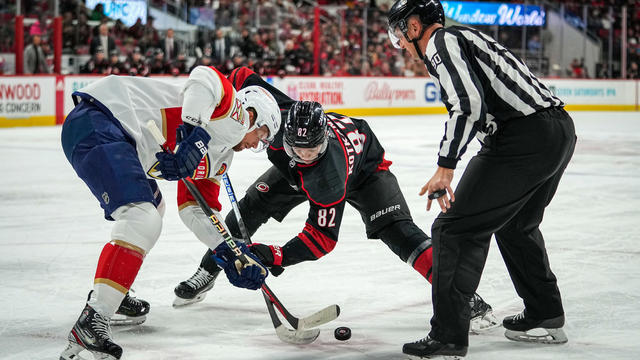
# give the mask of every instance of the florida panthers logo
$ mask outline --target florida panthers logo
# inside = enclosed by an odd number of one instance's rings
[[[227,169],[227,164],[223,162],[221,165],[221,166],[218,171],[217,171],[215,175],[218,176],[219,176],[225,173]]]

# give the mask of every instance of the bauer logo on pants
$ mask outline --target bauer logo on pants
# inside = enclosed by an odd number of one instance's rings
[[[373,221],[381,216],[382,216],[388,213],[399,210],[401,206],[399,204],[397,205],[393,205],[386,208],[382,210],[380,210],[376,212],[370,216],[370,221]]]

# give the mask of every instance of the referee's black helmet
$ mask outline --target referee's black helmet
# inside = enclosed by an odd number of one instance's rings
[[[442,5],[439,0],[397,0],[390,9],[387,14],[387,18],[390,31],[393,32],[397,27],[406,36],[408,28],[407,21],[410,16],[414,15],[418,15],[421,23],[427,26],[437,23],[444,25],[445,21],[444,11]]]

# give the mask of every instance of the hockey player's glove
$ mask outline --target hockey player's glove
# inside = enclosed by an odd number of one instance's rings
[[[245,244],[241,242],[235,242],[249,261],[249,264],[243,265],[225,242],[222,242],[214,251],[213,257],[219,266],[224,270],[227,277],[231,284],[237,287],[245,288],[254,290],[258,289],[263,285],[265,280],[269,273],[267,269],[259,260],[255,255],[251,253]]]
[[[274,246],[257,243],[254,243],[248,246],[252,253],[256,255],[264,265],[268,267],[273,275],[277,277],[285,270],[282,266],[283,255],[281,246]]]
[[[207,131],[201,127],[197,127],[187,124],[182,124],[177,129],[177,151],[173,154],[166,152],[159,152],[155,154],[159,162],[158,167],[164,179],[172,181],[179,180],[191,176],[208,150],[208,144],[211,138]]]

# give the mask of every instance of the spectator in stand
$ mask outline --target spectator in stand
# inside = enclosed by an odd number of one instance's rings
[[[108,74],[118,75],[123,74],[123,75],[127,74],[127,70],[124,64],[120,61],[119,56],[119,52],[117,49],[113,49],[110,53],[109,61],[108,66],[106,72]]]
[[[109,34],[109,29],[107,23],[103,23],[99,25],[99,35],[93,38],[90,45],[90,51],[91,55],[95,55],[98,47],[101,47],[104,54],[108,53],[112,50],[116,49],[115,40]]]
[[[62,26],[63,52],[69,53],[73,51],[76,47],[76,28],[73,22],[73,13],[70,11],[66,11],[63,15]]]
[[[606,79],[611,78],[611,74],[609,72],[609,67],[607,62],[602,62],[604,63],[597,63],[596,66],[596,78],[602,78]]]
[[[108,62],[105,56],[103,48],[100,46],[98,46],[95,51],[95,53],[93,56],[85,65],[81,70],[81,73],[96,74],[106,74],[108,66]]]
[[[141,39],[144,35],[144,26],[141,21],[143,21],[139,18],[137,18],[135,23],[129,28],[128,32],[129,36],[130,36],[135,39]]]
[[[188,74],[186,62],[186,55],[182,52],[180,52],[177,56],[175,60],[170,64],[170,73],[175,76],[177,76],[181,74]]]
[[[127,39],[129,30],[126,26],[120,19],[116,19],[115,23],[111,30],[114,38],[123,41]]]
[[[143,37],[147,47],[152,47],[156,48],[159,47],[159,36],[158,32],[155,28],[153,23],[155,18],[150,15],[147,18],[147,22],[144,26],[144,33]]]
[[[584,69],[580,61],[576,58],[574,58],[571,63],[569,71],[570,77],[575,78],[584,78],[585,76]]]
[[[215,34],[212,45],[212,55],[214,64],[218,65],[223,64],[230,58],[231,52],[231,42],[229,36],[226,35],[222,29],[216,29]]]
[[[208,56],[205,51],[205,54],[196,60],[196,61],[193,65],[189,70],[189,72],[190,72],[198,66],[202,65],[203,66],[211,66],[212,64],[212,60],[209,54]]]
[[[47,65],[46,60],[45,53],[42,47],[41,31],[38,20],[30,28],[31,43],[24,50],[24,73],[28,74],[51,73]]]
[[[527,48],[529,52],[532,52],[537,53],[541,50],[542,46],[539,36],[537,34],[533,34],[527,43]]]
[[[163,46],[161,47],[164,53],[166,62],[169,63],[176,59],[178,55],[181,51],[181,45],[178,40],[174,36],[174,30],[170,27],[166,32],[166,36],[162,44]]]
[[[104,7],[102,3],[97,3],[90,15],[90,20],[97,21],[101,21],[106,17],[104,13]]]
[[[158,48],[159,49],[155,49],[153,57],[149,63],[149,69],[151,74],[166,74],[170,72],[170,70],[167,65],[164,61],[164,54],[162,50]]]
[[[241,31],[241,37],[239,41],[239,48],[241,53],[245,56],[252,56],[252,55],[257,47],[257,44],[253,40],[251,34],[247,28],[243,28]]]
[[[82,51],[83,54],[87,54],[87,46],[89,45],[91,36],[91,28],[88,23],[88,18],[87,13],[81,12],[78,16],[77,26],[75,30],[78,38],[76,46],[83,46],[77,51]]]
[[[640,79],[640,73],[638,63],[634,61],[635,62],[631,62],[629,68],[627,72],[627,78],[630,79]]]
[[[129,75],[136,76],[145,76],[145,77],[149,75],[149,69],[142,55],[140,47],[135,47],[128,60],[125,66],[128,70]]]

